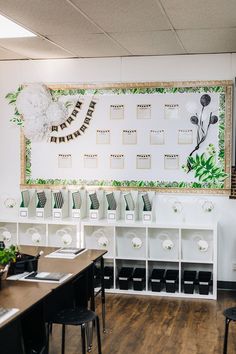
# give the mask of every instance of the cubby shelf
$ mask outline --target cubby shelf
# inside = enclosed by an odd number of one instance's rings
[[[103,219],[94,223],[88,220],[81,220],[81,229],[82,245],[87,247],[87,240],[92,237],[91,230],[91,224],[95,230],[99,229],[100,238],[107,234],[107,228],[112,226],[110,237],[113,249],[113,259],[109,258],[109,265],[114,268],[114,276],[113,287],[106,292],[128,294],[177,297],[192,298],[213,299],[217,299],[217,224],[205,225],[192,225],[184,223],[176,225],[156,223],[145,224],[140,221],[130,224],[123,221],[117,221],[112,224]],[[211,271],[212,275],[210,290],[207,296],[198,294],[198,285],[194,286],[193,294],[187,294],[182,291],[182,281],[184,270],[207,271]],[[172,293],[164,291],[157,292],[151,290],[149,279],[152,269],[176,269],[179,275],[176,285],[176,292]],[[119,289],[117,278],[119,270],[123,267],[130,267],[134,268],[138,267],[145,268],[146,277],[145,281],[144,290],[138,291],[132,289],[132,281],[129,285],[129,290],[125,290]],[[95,241],[94,245],[88,245],[93,248],[98,248],[99,244]]]
[[[217,224],[200,225],[183,223],[184,224],[166,224],[155,222],[147,224],[140,221],[128,223],[123,220],[110,223],[105,219],[94,221],[88,219],[76,220],[69,218],[58,220],[50,218],[41,220],[34,218],[19,218],[0,220],[0,231],[6,228],[11,236],[9,240],[5,240],[7,246],[13,243],[28,245],[65,247],[63,246],[83,246],[94,249],[105,249],[109,252],[105,256],[105,265],[113,266],[113,288],[107,290],[107,292],[130,294],[182,297],[189,298],[217,299]],[[208,295],[198,295],[198,286],[195,286],[193,294],[182,293],[182,278],[185,270],[208,271],[212,273],[212,284]],[[178,271],[178,277],[175,293],[151,291],[149,278],[153,269],[174,269]],[[128,291],[119,289],[117,280],[118,272],[122,267],[145,268],[146,277],[144,286],[144,290],[138,291],[132,289],[132,282]]]

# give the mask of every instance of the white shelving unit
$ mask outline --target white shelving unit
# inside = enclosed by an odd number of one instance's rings
[[[143,224],[140,220],[131,225],[120,220],[112,225],[105,220],[93,222],[89,220],[81,220],[81,229],[82,245],[89,248],[99,249],[98,248],[109,250],[105,257],[105,265],[109,265],[114,267],[114,283],[112,289],[107,289],[106,292],[133,294],[145,294],[150,295],[213,299],[217,299],[217,224],[203,225],[183,224],[171,225],[165,225],[158,223]],[[196,286],[193,294],[187,294],[183,292],[182,285],[182,278],[184,270],[207,271],[212,271],[212,288],[208,295],[199,295]],[[168,293],[164,291],[158,292],[151,291],[149,280],[151,272],[153,268],[175,269],[179,271],[178,290],[174,293]],[[128,266],[146,268],[146,285],[144,291],[124,290],[120,290],[117,282],[118,270],[122,267]]]
[[[51,219],[19,218],[0,221],[0,240],[4,234],[6,246],[13,244],[60,247],[69,246],[84,247],[94,249],[106,249],[105,264],[114,267],[114,281],[112,290],[108,288],[106,292],[136,294],[197,298],[216,299],[217,295],[217,224],[197,225],[184,223],[175,225],[153,222],[148,224],[141,221],[130,223],[121,220],[111,223],[104,219],[93,221],[89,219],[78,220],[67,218],[60,220]],[[182,278],[184,270],[212,271],[212,289],[208,295],[201,295],[197,293],[197,286],[193,294],[184,293],[182,287]],[[144,290],[140,291],[119,289],[117,278],[119,269],[126,266],[146,268],[146,282]],[[153,269],[178,269],[178,290],[173,294],[165,291],[157,292],[151,291],[149,279]],[[200,252],[199,247],[204,248]]]
[[[65,247],[66,246],[80,247],[80,224],[79,222],[69,218],[60,220],[47,219],[25,218],[18,218],[13,220],[0,220],[0,235],[2,240],[4,237],[4,241],[7,246],[13,244],[40,246]]]

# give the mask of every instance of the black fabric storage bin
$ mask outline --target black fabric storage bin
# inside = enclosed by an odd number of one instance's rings
[[[202,295],[209,295],[209,289],[211,284],[211,280],[212,272],[208,271],[199,271],[198,279],[199,287],[199,294]]]
[[[184,289],[184,293],[191,294],[195,293],[194,292],[194,288],[197,272],[195,271],[191,271],[185,270],[187,271],[184,271],[183,277]]]
[[[122,267],[119,273],[118,278],[119,288],[122,290],[128,290],[129,288],[130,283],[133,273],[133,267]]]
[[[177,270],[168,270],[167,269],[165,278],[166,288],[166,292],[170,293],[174,293],[175,292],[178,285],[178,277],[179,271]]]
[[[163,288],[164,283],[164,279],[165,269],[153,269],[151,275],[150,279],[151,289],[154,292],[160,292]]]
[[[111,289],[109,288],[113,287],[113,281],[114,277],[113,276],[114,272],[114,268],[111,266],[107,266],[105,267],[104,268],[104,287],[107,289]]]
[[[19,258],[19,255],[15,263],[11,263],[8,273],[8,275],[15,275],[20,274],[24,272],[36,272],[38,268],[38,258],[37,258],[34,256],[29,255],[25,254],[21,254]]]
[[[145,287],[146,283],[146,269],[144,268],[135,268],[132,279],[133,281],[133,289],[138,291],[142,291]]]

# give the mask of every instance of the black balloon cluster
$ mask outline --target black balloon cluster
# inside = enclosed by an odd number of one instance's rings
[[[218,118],[216,115],[212,115],[212,112],[210,113],[209,118],[210,119],[206,120],[208,122],[206,126],[203,121],[203,115],[205,107],[209,105],[211,101],[211,97],[207,94],[205,94],[201,96],[200,101],[202,107],[201,112],[199,117],[196,113],[196,115],[191,116],[190,120],[192,124],[197,126],[197,144],[193,151],[191,152],[189,156],[192,156],[194,152],[198,150],[201,144],[206,140],[210,125],[214,125],[218,122]],[[188,167],[189,171],[191,170],[191,166],[188,162]]]

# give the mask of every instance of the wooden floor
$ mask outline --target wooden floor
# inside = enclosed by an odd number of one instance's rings
[[[227,307],[236,306],[236,292],[226,292],[220,291],[218,297],[218,301],[200,300],[192,300],[154,297],[144,296],[116,295],[107,295],[107,324],[108,334],[102,334],[102,342],[103,354],[213,354],[217,354],[222,353],[224,333],[224,317],[221,312]],[[81,353],[80,337],[80,329],[76,327],[69,327],[66,333],[66,354],[77,354]],[[61,335],[60,328],[55,325],[53,329],[53,334],[50,346],[50,354],[60,354],[60,347]],[[229,337],[228,354],[236,354],[236,323],[231,323],[230,328]],[[94,337],[94,347],[91,353],[97,353],[95,343],[96,337]],[[100,307],[98,303],[98,313],[100,313]]]

